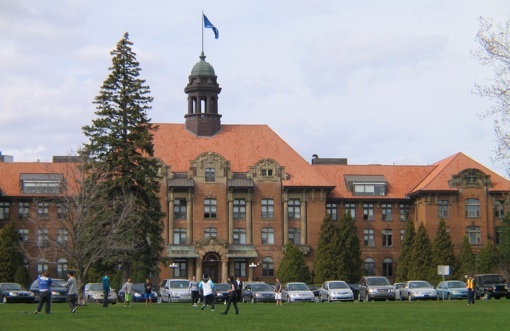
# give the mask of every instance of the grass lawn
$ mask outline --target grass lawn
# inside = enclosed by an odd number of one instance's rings
[[[458,301],[403,302],[305,303],[283,304],[282,308],[269,303],[247,304],[239,304],[240,315],[236,315],[232,308],[226,316],[219,314],[224,311],[224,304],[217,305],[214,313],[208,307],[203,311],[188,304],[154,304],[147,306],[142,303],[133,303],[125,309],[122,304],[111,305],[105,309],[99,304],[91,304],[80,306],[75,314],[71,314],[68,306],[64,303],[53,304],[50,316],[43,313],[34,315],[36,304],[0,304],[0,331],[21,330],[102,330],[184,330],[248,330],[252,331],[261,330],[267,331],[278,330],[461,330],[507,330],[510,326],[510,300],[502,300],[479,301],[473,306],[467,306],[466,300]]]

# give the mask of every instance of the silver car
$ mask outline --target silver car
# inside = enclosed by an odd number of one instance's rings
[[[102,283],[86,283],[84,290],[84,300],[88,302],[97,302],[102,303],[104,296]],[[113,304],[117,303],[118,298],[116,292],[110,288],[108,295],[108,302]]]
[[[460,280],[452,280],[448,281],[444,281],[438,284],[436,288],[438,299],[443,300],[463,299],[467,299],[468,291],[466,287],[466,283]]]
[[[354,301],[354,297],[353,293],[351,289],[347,283],[343,281],[326,281],[319,290],[319,298],[321,302],[326,301],[330,302],[335,301]]]
[[[417,280],[419,281],[407,281],[401,289],[401,295],[400,300],[407,300],[411,301],[418,300],[437,300],[437,292],[431,284],[426,281]]]
[[[395,301],[395,288],[392,286],[387,278],[382,276],[364,276],[360,281],[358,285],[358,301],[362,302],[362,301],[366,300],[368,302],[372,300],[386,300]]]
[[[305,283],[299,282],[293,282],[291,283],[286,283],[282,291],[282,301],[287,301],[288,303],[295,302],[315,302],[315,297],[312,291],[308,287]]]
[[[186,279],[166,279],[161,282],[160,287],[158,298],[158,303],[166,302],[170,303],[177,302],[192,302],[191,295],[189,289],[189,285],[190,281]]]

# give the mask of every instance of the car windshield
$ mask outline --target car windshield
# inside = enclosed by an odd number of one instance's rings
[[[23,291],[26,289],[21,286],[22,285],[16,284],[5,284],[1,285],[2,290],[6,291],[13,290],[19,290]]]
[[[228,284],[215,284],[215,290],[218,291],[226,291],[230,290],[230,285]]]
[[[465,288],[466,286],[466,284],[464,282],[460,281],[455,281],[457,282],[452,282],[448,283],[448,287],[451,288]]]
[[[188,289],[189,283],[189,281],[185,280],[181,281],[171,281],[170,284],[170,288],[177,289]]]
[[[376,278],[367,278],[367,285],[390,285],[388,280],[386,278],[382,277],[378,277]]]
[[[102,284],[98,283],[91,283],[89,286],[88,290],[91,291],[102,291]]]
[[[61,279],[52,279],[52,287],[65,287],[66,281],[65,281]]]
[[[332,289],[340,289],[349,288],[349,286],[344,282],[330,282],[329,284],[329,288]]]
[[[413,282],[409,283],[409,288],[432,288],[432,287],[428,282],[422,281],[424,282]]]
[[[267,284],[255,284],[257,285],[252,285],[252,291],[272,291],[272,288]]]
[[[500,284],[504,282],[503,279],[504,278],[500,275],[492,275],[490,276],[484,276],[483,279],[483,284]]]
[[[144,283],[134,283],[133,286],[133,291],[138,292],[144,292],[145,288],[144,290]]]
[[[288,290],[291,291],[309,291],[309,288],[304,284],[289,284],[288,286]]]

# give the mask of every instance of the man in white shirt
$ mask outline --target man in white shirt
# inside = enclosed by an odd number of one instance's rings
[[[211,311],[214,311],[214,284],[212,280],[210,278],[208,274],[205,274],[203,280],[199,285],[202,290],[204,298],[204,303],[201,307],[202,311],[207,305],[211,304]]]

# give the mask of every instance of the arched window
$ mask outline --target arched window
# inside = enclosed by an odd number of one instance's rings
[[[383,276],[390,277],[394,276],[393,275],[393,262],[391,258],[385,258],[383,261]]]
[[[57,274],[59,278],[66,278],[66,273],[68,269],[67,259],[63,258],[61,258],[57,260]]]
[[[37,274],[41,274],[44,271],[48,271],[48,263],[46,259],[39,259],[37,265]]]
[[[262,275],[268,277],[274,276],[274,262],[272,258],[270,257],[264,257],[262,261]]]
[[[372,258],[368,258],[364,260],[364,275],[367,276],[371,276],[375,275],[375,266],[374,259]]]

